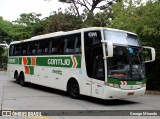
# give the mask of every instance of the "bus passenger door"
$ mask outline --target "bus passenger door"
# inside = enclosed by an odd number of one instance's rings
[[[92,95],[93,97],[102,98],[103,94],[104,86],[105,75],[104,71],[105,73],[104,68],[104,62],[103,57],[102,46],[97,47],[93,48],[92,53],[92,72],[93,76],[92,77],[94,78],[91,78],[92,86]]]

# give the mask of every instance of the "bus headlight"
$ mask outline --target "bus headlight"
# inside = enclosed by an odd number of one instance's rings
[[[121,87],[117,84],[107,83],[107,86],[116,88],[120,88]]]
[[[142,84],[141,87],[146,87],[146,84]]]

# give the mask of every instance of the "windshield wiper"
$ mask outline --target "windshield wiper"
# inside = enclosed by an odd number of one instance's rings
[[[141,65],[142,63],[141,59],[140,61],[139,53],[143,52],[142,51],[142,49],[141,49],[135,54],[137,54],[138,60]]]
[[[129,64],[130,74],[129,74],[132,80],[133,80],[132,75],[133,70],[132,72],[133,67],[132,69],[132,61],[133,63],[132,59],[133,61],[133,56],[132,56],[134,52],[135,51],[131,48],[129,48]]]

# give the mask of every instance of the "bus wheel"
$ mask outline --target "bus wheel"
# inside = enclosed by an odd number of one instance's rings
[[[20,84],[21,86],[25,86],[26,83],[25,82],[24,73],[20,73],[19,80],[20,80]]]
[[[20,80],[18,74],[18,72],[16,70],[14,74],[14,79],[15,79],[17,84],[20,84]]]
[[[18,75],[16,78],[16,83],[19,84],[20,84],[20,80]]]
[[[14,74],[14,78],[15,80],[18,76],[18,72],[16,70]]]
[[[78,82],[74,80],[73,80],[69,82],[68,87],[68,92],[71,97],[72,98],[77,99],[75,98],[79,98],[80,94]]]

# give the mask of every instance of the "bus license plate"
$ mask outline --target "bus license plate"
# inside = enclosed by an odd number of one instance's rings
[[[129,96],[134,95],[134,92],[129,92],[127,95]]]

